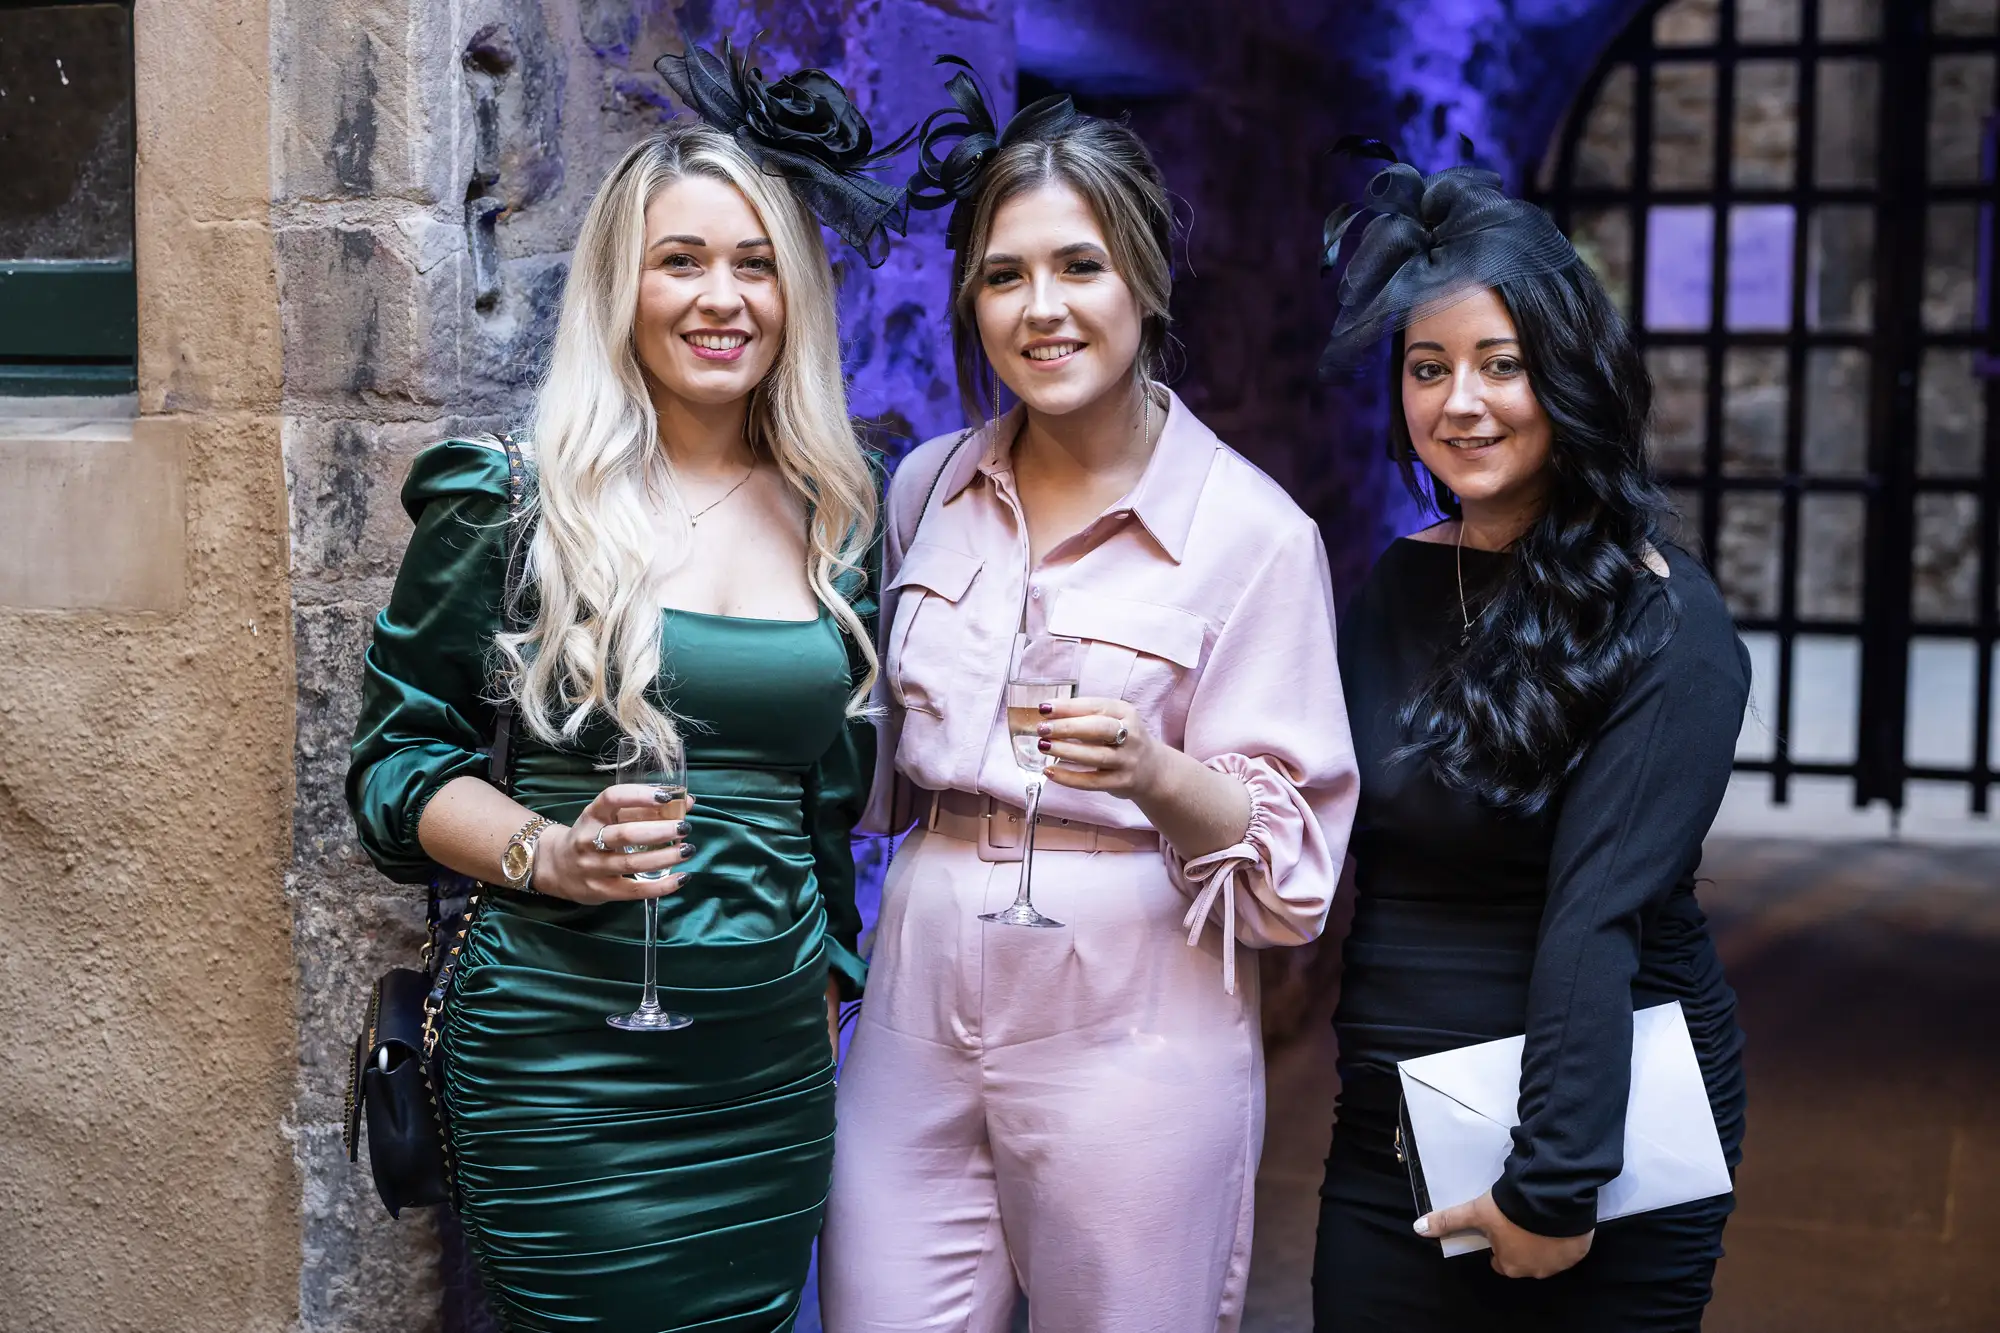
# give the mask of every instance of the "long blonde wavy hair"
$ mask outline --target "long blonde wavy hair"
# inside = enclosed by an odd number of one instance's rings
[[[611,171],[590,205],[574,250],[550,361],[533,414],[533,448],[538,484],[527,514],[534,527],[525,549],[520,595],[533,612],[523,629],[498,635],[502,686],[534,735],[549,745],[574,744],[590,719],[601,714],[622,732],[619,762],[664,762],[682,752],[681,727],[655,688],[660,669],[662,616],[652,572],[659,535],[648,493],[664,498],[669,528],[679,525],[682,552],[692,548],[687,508],[658,437],[658,420],[633,344],[649,203],[684,176],[707,176],[736,186],[758,215],[772,243],[785,314],[780,348],[769,374],[753,391],[747,430],[754,454],[773,461],[810,512],[806,573],[810,587],[866,659],[864,679],[853,683],[849,713],[863,712],[878,669],[870,635],[836,583],[859,568],[874,537],[878,509],[874,481],[847,413],[839,350],[834,280],[816,222],[781,179],[764,174],[731,138],[699,123],[678,122],[634,145]]]

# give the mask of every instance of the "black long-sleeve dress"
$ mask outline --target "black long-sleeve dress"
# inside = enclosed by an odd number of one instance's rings
[[[1363,781],[1353,839],[1357,894],[1337,1016],[1342,1094],[1324,1188],[1314,1283],[1317,1333],[1471,1327],[1596,1333],[1699,1328],[1730,1196],[1606,1224],[1583,1263],[1549,1281],[1502,1279],[1483,1253],[1450,1260],[1410,1230],[1417,1213],[1406,1173],[1393,1154],[1398,1061],[1526,1032],[1519,1126],[1494,1202],[1513,1222],[1540,1235],[1577,1235],[1594,1227],[1597,1190],[1620,1171],[1633,1009],[1678,999],[1686,1014],[1730,1166],[1738,1162],[1745,1101],[1734,1003],[1694,894],[1700,851],[1727,784],[1749,684],[1748,658],[1715,585],[1694,559],[1668,547],[1669,579],[1643,574],[1628,612],[1646,643],[1670,633],[1663,647],[1638,668],[1557,799],[1537,817],[1503,815],[1440,783],[1420,760],[1390,760],[1405,738],[1396,716],[1418,682],[1462,630],[1456,548],[1405,538],[1386,551],[1342,622],[1341,667]],[[1465,595],[1476,607],[1511,555],[1464,550]]]

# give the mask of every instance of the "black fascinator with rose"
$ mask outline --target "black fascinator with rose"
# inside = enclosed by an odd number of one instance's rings
[[[936,57],[934,64],[956,66],[959,70],[945,86],[952,105],[931,114],[918,129],[919,162],[906,187],[911,205],[921,211],[952,207],[947,236],[955,261],[954,285],[963,278],[965,252],[984,169],[999,150],[1023,140],[1053,138],[1076,122],[1079,115],[1068,95],[1049,95],[1022,108],[1001,129],[971,64],[959,56],[946,54]]]
[[[1322,378],[1336,379],[1359,368],[1384,336],[1455,302],[1476,290],[1535,275],[1557,272],[1580,260],[1572,245],[1542,209],[1504,193],[1500,175],[1467,164],[1426,175],[1402,161],[1378,140],[1346,136],[1333,151],[1391,162],[1368,182],[1363,201],[1341,205],[1326,220],[1321,254],[1323,271],[1334,270],[1346,249],[1349,255],[1339,289],[1341,308],[1319,367]]]
[[[808,68],[770,81],[724,38],[718,53],[691,46],[684,54],[662,56],[654,66],[680,101],[711,126],[733,136],[765,173],[785,178],[801,201],[823,223],[862,255],[871,268],[880,266],[888,255],[888,233],[906,234],[908,205],[905,191],[864,174],[901,152],[914,138],[914,129],[877,150],[871,128],[840,83],[820,69]]]

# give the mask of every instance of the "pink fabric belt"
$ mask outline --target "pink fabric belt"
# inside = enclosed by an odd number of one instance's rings
[[[1023,857],[1025,811],[990,798],[956,791],[931,792],[926,827],[946,837],[976,844],[978,857],[989,862],[1019,862]],[[1123,853],[1156,851],[1161,843],[1153,830],[1130,830],[1042,816],[1035,837],[1037,850]]]

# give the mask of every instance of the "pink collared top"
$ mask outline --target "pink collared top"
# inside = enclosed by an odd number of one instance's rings
[[[1253,799],[1249,826],[1240,843],[1189,861],[1163,847],[1173,880],[1190,896],[1191,944],[1216,910],[1225,933],[1252,947],[1301,944],[1319,935],[1338,881],[1357,798],[1357,769],[1339,677],[1328,566],[1318,529],[1280,487],[1221,441],[1171,393],[1168,415],[1152,458],[1133,491],[1030,568],[1028,541],[1010,464],[1020,409],[976,433],[933,438],[906,459],[892,483],[887,515],[920,513],[925,497],[899,490],[937,476],[935,498],[906,550],[895,518],[889,518],[883,586],[894,591],[895,616],[883,626],[883,690],[895,770],[920,788],[982,794],[1017,807],[1025,803],[1025,777],[1012,758],[1001,705],[1016,630],[1084,639],[1077,694],[1129,700],[1158,738],[1244,783]],[[1131,800],[1050,784],[1042,799],[1043,816],[1129,829],[1152,827]],[[1234,949],[1224,949],[1225,982],[1233,987]],[[878,782],[877,827],[888,804]]]

